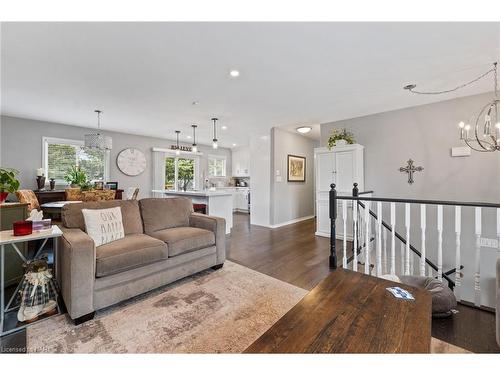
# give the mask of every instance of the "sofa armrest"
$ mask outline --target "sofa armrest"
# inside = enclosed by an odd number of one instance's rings
[[[226,256],[226,240],[225,236],[226,222],[224,218],[223,218],[196,213],[192,213],[189,218],[190,226],[211,231],[215,234],[216,241],[217,257],[217,265],[223,264],[225,260]]]
[[[93,303],[93,299],[95,276],[95,263],[96,255],[94,240],[79,228],[66,228],[62,227],[63,234],[60,238],[58,259],[60,260],[59,269],[60,273],[59,277],[61,285],[61,292],[69,314],[73,320],[94,311]]]

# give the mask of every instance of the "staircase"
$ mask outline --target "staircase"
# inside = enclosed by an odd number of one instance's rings
[[[481,265],[488,264],[500,255],[500,247],[491,250],[483,247],[482,234],[487,233],[497,237],[496,243],[500,245],[500,204],[468,202],[407,199],[380,198],[368,196],[370,192],[358,192],[357,184],[354,184],[352,196],[338,196],[333,183],[330,192],[331,243],[330,268],[337,268],[337,250],[336,241],[341,235],[342,247],[342,267],[374,276],[388,275],[417,275],[431,277],[446,281],[455,294],[458,301],[470,302],[479,307],[493,307],[495,298],[490,289],[482,290],[481,275]],[[352,242],[348,241],[345,235],[347,225],[353,225]],[[492,275],[486,274],[486,278],[490,279]],[[418,249],[415,243],[419,243]]]

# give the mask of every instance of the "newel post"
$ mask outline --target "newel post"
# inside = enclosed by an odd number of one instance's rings
[[[352,196],[357,197],[359,194],[358,183],[354,183],[353,186],[352,192]]]
[[[329,193],[329,213],[331,226],[330,243],[330,249],[329,266],[332,270],[337,268],[336,239],[336,229],[337,207],[337,192],[335,189],[336,184],[331,183],[331,189]]]

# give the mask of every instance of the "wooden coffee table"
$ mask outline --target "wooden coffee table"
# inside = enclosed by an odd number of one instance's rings
[[[338,269],[330,274],[266,332],[245,350],[245,353],[429,353],[431,338],[431,295],[426,291],[348,270]],[[385,289],[391,286],[400,286],[414,294],[415,301],[401,300],[396,298]]]

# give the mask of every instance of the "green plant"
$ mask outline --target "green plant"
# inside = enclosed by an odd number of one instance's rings
[[[341,130],[337,129],[333,129],[331,134],[328,140],[328,148],[330,149],[335,146],[337,141],[341,140],[345,140],[348,144],[354,144],[355,142],[354,134],[350,132],[348,132],[345,128]]]
[[[20,185],[19,179],[18,181],[15,176],[20,172],[16,170],[11,168],[0,168],[0,192],[6,192],[13,193],[19,189]]]
[[[72,166],[67,172],[65,176],[64,177],[65,181],[72,185],[74,185],[78,186],[83,190],[88,190],[91,188],[91,184],[88,180],[86,173],[78,166]]]

